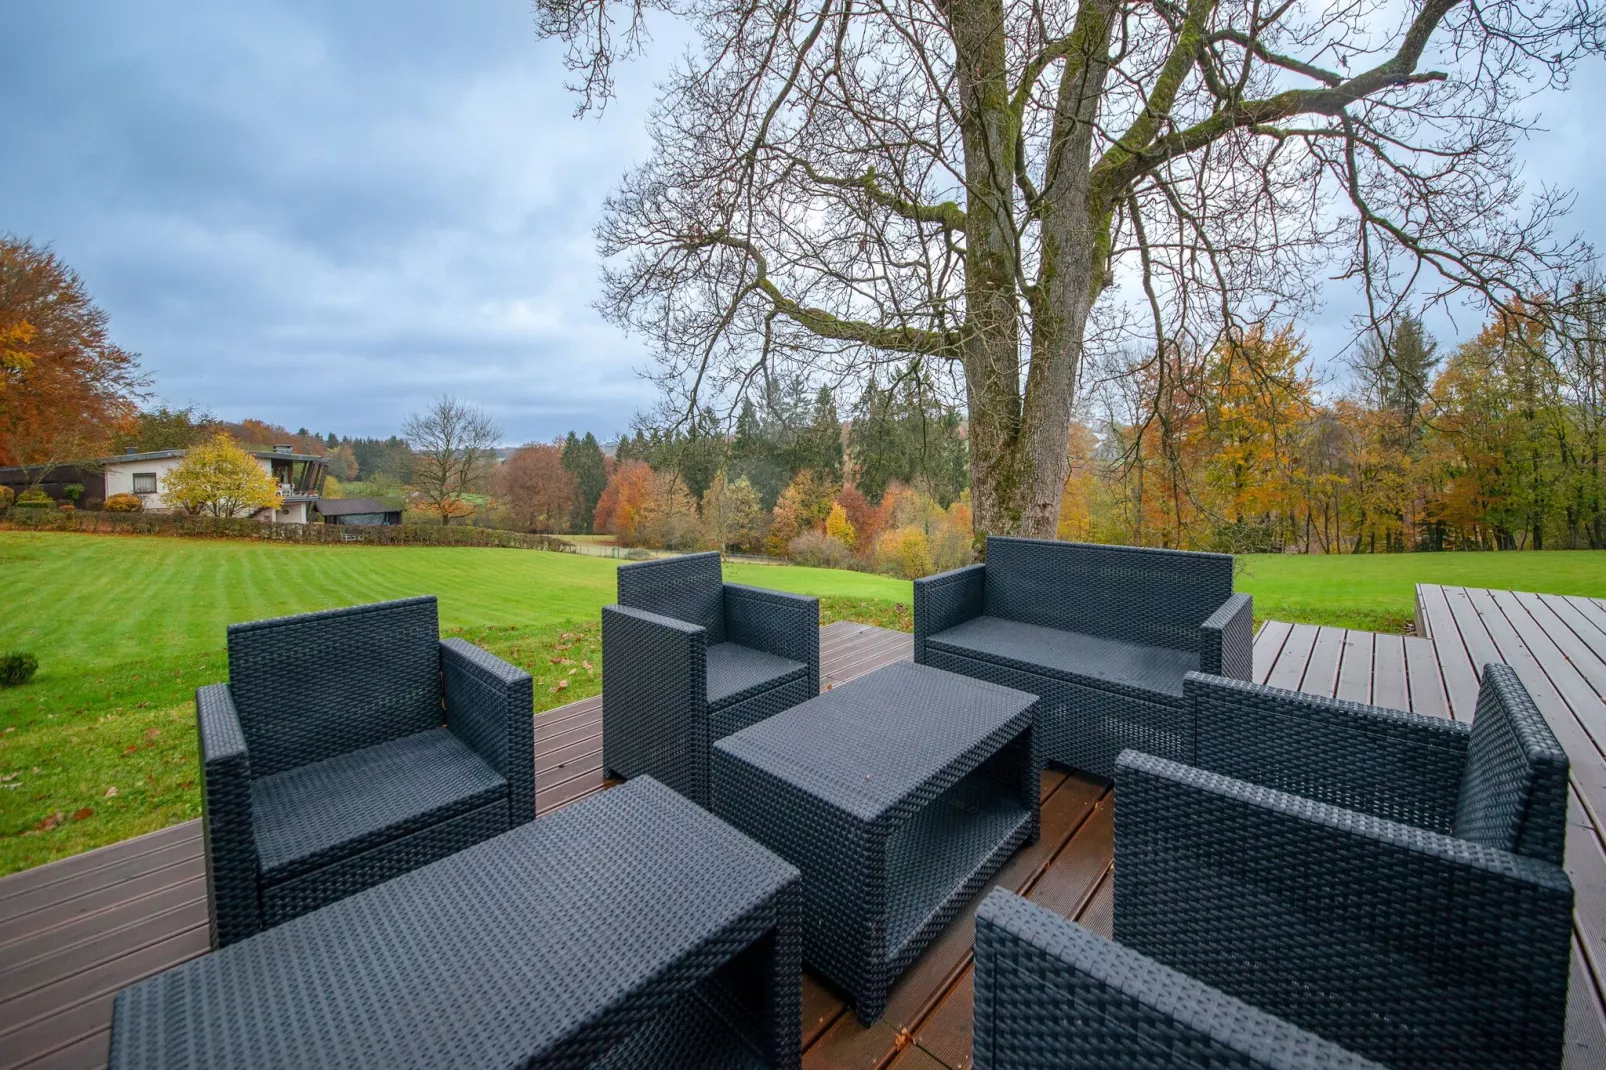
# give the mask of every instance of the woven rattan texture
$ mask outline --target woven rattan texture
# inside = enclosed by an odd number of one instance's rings
[[[605,607],[602,612],[603,682],[603,759],[605,771],[625,778],[647,773],[704,806],[709,798],[709,747],[718,739],[819,693],[819,616],[817,599],[733,585],[718,586],[718,554],[705,554],[620,568],[620,597],[649,601],[654,605],[702,612],[710,560],[723,616],[717,633],[699,621],[629,604]],[[658,567],[690,560],[693,564],[676,572]],[[649,566],[657,571],[626,573]],[[692,591],[677,594],[677,584]]]
[[[1231,555],[1070,543],[1057,541],[988,536],[986,554],[985,614],[992,616],[1149,646],[1167,647],[1199,653],[1201,641],[1199,627],[1233,595],[1233,563]]]
[[[349,855],[507,798],[507,782],[451,732],[442,727],[254,781],[252,788],[253,826],[260,870],[265,881],[276,882],[299,876]]]
[[[1212,676],[1190,673],[1186,685],[1196,724],[1196,765],[1207,770],[1337,806],[1441,833],[1450,833],[1470,735],[1466,724]]]
[[[927,639],[927,652],[937,651],[996,662],[1003,665],[1140,698],[1163,696],[1180,702],[1184,675],[1199,668],[1199,655],[1190,652],[1126,642],[983,615],[965,622]]]
[[[252,773],[244,737],[227,684],[212,684],[196,690],[198,739],[201,781],[203,843],[206,866],[212,947],[221,947],[258,932],[262,925],[257,862],[252,820]]]
[[[673,618],[703,627],[707,632],[708,645],[725,642],[725,615],[721,560],[719,552],[708,552],[652,561],[627,564],[618,567],[618,604]]]
[[[477,809],[429,824],[409,834],[389,838],[357,854],[342,854],[326,865],[294,878],[271,883],[263,881],[260,892],[263,927],[274,926],[443,858],[510,829],[507,803],[505,796]]]
[[[197,690],[203,798],[203,825],[214,947],[227,946],[270,926],[444,856],[533,817],[534,766],[530,676],[459,640],[438,640],[434,598],[420,598],[230,627],[230,682]],[[353,684],[331,685],[324,666],[351,663]],[[256,702],[257,720],[248,721],[238,698],[241,679]],[[279,666],[276,696],[266,696],[268,667]],[[319,666],[309,691],[302,665]],[[382,675],[359,658],[373,656]],[[343,713],[334,703],[342,698],[352,703]]]
[[[446,724],[453,734],[469,746],[507,782],[510,819],[514,825],[533,819],[535,794],[533,754],[534,742],[533,716],[524,715],[533,708],[533,686],[529,674],[465,641],[454,638],[441,641],[440,648]]]
[[[1381,1070],[1377,1065],[1090,931],[1000,888],[985,898],[976,915],[974,1067],[980,1070],[1338,1070]]]
[[[1192,760],[1194,728],[1182,696],[1182,677],[1205,664],[1247,679],[1252,667],[1253,618],[1250,597],[1233,595],[1231,556],[988,537],[987,562],[914,582],[915,661],[1027,691],[1041,697],[1037,729],[1045,759],[1099,776],[1110,776],[1119,751],[1129,746],[1180,760]]]
[[[714,748],[711,801],[712,810],[798,866],[804,874],[805,959],[851,994],[861,1022],[880,1016],[891,983],[1017,847],[1037,837],[1040,758],[1033,745],[1034,696],[904,663],[884,668],[718,741]]]
[[[1115,757],[1128,747],[1179,760],[1192,760],[1194,730],[1190,711],[1181,700],[1157,695],[1155,701],[1146,701],[1104,689],[1081,685],[985,660],[951,654],[929,644],[924,664],[1040,696],[1036,730],[1044,759],[1106,778],[1113,774]]]
[[[229,626],[227,635],[230,687],[252,758],[253,774],[263,777],[441,725],[441,691],[436,600],[428,596]]]
[[[1569,768],[1569,759],[1513,669],[1502,663],[1485,665],[1472,727],[1465,775],[1460,782],[1454,826],[1457,837],[1559,864],[1563,861]]]
[[[732,642],[726,642],[706,648],[707,693],[709,706],[716,707],[737,703],[785,683],[796,681],[803,685],[805,698],[817,693],[818,689],[808,690],[808,667],[801,662],[771,654]]]
[[[1200,670],[1237,679],[1251,679],[1253,674],[1253,643],[1254,633],[1252,597],[1246,594],[1233,594],[1201,625]]]
[[[1123,944],[1360,1054],[1395,1068],[1478,1067],[1555,1067],[1560,1061],[1569,967],[1572,887],[1558,866],[1131,752],[1120,756],[1116,777],[1114,937]]]
[[[811,696],[820,690],[819,606],[817,598],[735,584],[725,584],[726,639],[730,642],[804,664],[807,668],[808,692]]]
[[[798,1067],[801,1047],[797,870],[652,780],[641,778],[207,957],[187,963],[118,994],[110,1046],[112,1067],[245,1067],[280,1066]]]

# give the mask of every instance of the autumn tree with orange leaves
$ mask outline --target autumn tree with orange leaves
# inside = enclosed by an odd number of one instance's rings
[[[108,314],[94,303],[82,279],[50,249],[13,236],[0,236],[0,465],[37,465],[46,470],[67,460],[104,451],[112,435],[131,426],[144,380],[136,356],[110,341]]]

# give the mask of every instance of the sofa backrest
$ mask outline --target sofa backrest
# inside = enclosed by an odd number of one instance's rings
[[[443,725],[437,606],[433,595],[413,598],[234,625],[227,632],[230,686],[248,748],[253,778],[259,778]]]
[[[987,540],[985,610],[986,615],[1141,644],[1197,652],[1200,648],[1200,625],[1233,594],[1233,564],[1231,555],[1097,545],[991,536]]]
[[[720,555],[717,551],[622,565],[618,570],[618,601],[621,605],[646,611],[704,627],[707,631],[707,643],[711,645],[725,641],[724,595]]]
[[[1454,836],[1503,850],[1559,864],[1563,863],[1569,759],[1513,669],[1501,663],[1486,664],[1478,696],[1453,827]]]

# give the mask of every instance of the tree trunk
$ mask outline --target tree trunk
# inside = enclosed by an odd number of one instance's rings
[[[1004,11],[1000,0],[958,0],[949,8],[961,93],[967,191],[965,367],[969,410],[972,495],[976,532],[1055,538],[1059,506],[1069,468],[1067,445],[1088,317],[1096,295],[1103,289],[1110,214],[1103,204],[1090,204],[1089,183],[1094,119],[1107,74],[1112,5],[1109,0],[1091,0],[1080,8],[1073,36],[1077,43],[1065,65],[1058,93],[1055,127],[1040,197],[1043,240],[1036,282],[1024,292],[1032,314],[1032,363],[1024,385],[1021,381],[1019,303],[1022,271],[1015,234],[1015,147],[1021,132],[1009,99]]]

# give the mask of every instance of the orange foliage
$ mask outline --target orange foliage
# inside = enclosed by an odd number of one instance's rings
[[[614,465],[594,513],[592,530],[613,534],[622,545],[632,545],[636,540],[642,509],[653,491],[653,473],[644,461],[627,461]]]
[[[110,342],[107,313],[95,306],[80,278],[51,252],[17,239],[0,238],[0,398],[0,464],[56,463],[77,455],[105,450],[110,436],[132,426],[135,396],[143,383],[135,356]]]

